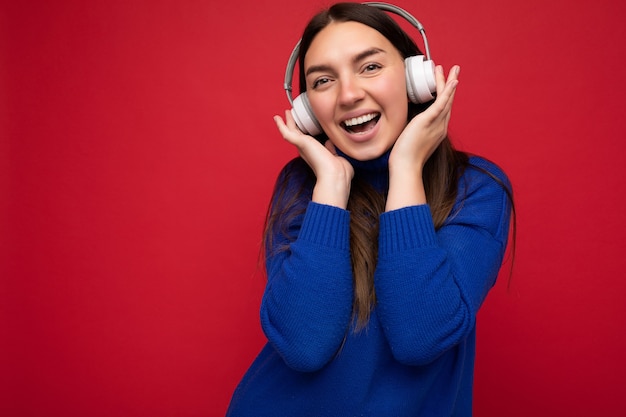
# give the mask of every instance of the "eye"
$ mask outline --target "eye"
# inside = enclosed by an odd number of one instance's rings
[[[325,77],[322,77],[315,80],[312,85],[312,88],[315,89],[326,84],[330,82],[330,79]]]
[[[370,63],[366,65],[365,65],[363,69],[363,72],[374,72],[382,68],[382,65],[375,63]]]

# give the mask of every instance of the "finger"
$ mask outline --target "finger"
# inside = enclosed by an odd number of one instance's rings
[[[458,80],[455,80],[455,85],[447,100],[445,108],[443,112],[445,116],[445,121],[444,121],[446,128],[446,132],[448,127],[451,116],[452,107],[454,100],[456,92],[456,85],[458,85]]]
[[[448,77],[447,81],[449,82],[449,81],[458,79],[458,77],[460,73],[460,66],[458,65],[456,65],[452,67],[448,75]]]
[[[451,111],[457,89],[458,83],[459,83],[458,79],[455,79],[451,81],[449,86],[449,90],[447,94],[447,98],[443,112],[448,113],[448,115]]]
[[[273,118],[274,121],[278,129],[282,136],[284,136],[284,134],[287,129],[287,127],[285,123],[281,117],[277,115],[276,114]]]
[[[444,114],[450,111],[450,109],[454,100],[454,96],[459,82],[457,78],[458,74],[458,66],[456,66],[456,71],[455,69],[451,70],[451,73],[442,90],[438,95],[436,100],[433,104],[435,108],[435,112],[439,114]]]
[[[445,87],[438,95],[434,103],[423,113],[426,118],[432,122],[435,123],[442,118],[445,117],[447,112],[449,112],[452,104],[453,95],[455,91],[458,80],[453,80],[453,81],[445,83]]]
[[[436,92],[437,96],[435,101],[431,107],[435,107],[432,112],[437,113],[443,111],[448,100],[451,90],[455,88],[458,82],[457,78],[460,71],[460,66],[456,65],[451,69],[447,81],[443,69],[442,65],[436,65],[435,70]]]
[[[295,121],[292,114],[290,110],[285,110],[285,124],[291,129],[295,128],[296,126]]]
[[[273,118],[274,122],[276,123],[277,127],[281,125],[285,125],[285,123],[282,118],[278,115],[274,115]]]
[[[460,66],[456,65],[453,66],[448,75],[448,77],[443,88],[442,94],[448,98],[455,90],[458,83],[458,78],[460,71]]]
[[[445,77],[443,70],[443,68],[440,64],[435,67],[435,75],[436,87],[437,97],[441,94],[442,94],[445,87],[446,82]]]
[[[444,87],[444,95],[447,95],[446,100],[447,104],[453,100],[455,91],[458,84],[458,78],[460,71],[460,66],[454,65],[450,71]]]
[[[299,134],[305,134],[299,127],[296,122],[292,112],[291,110],[285,110],[285,118],[287,126],[295,132]]]
[[[291,128],[285,123],[281,117],[276,115],[274,116],[274,120],[279,131],[282,137],[287,141],[295,145],[297,141],[299,135],[294,132],[293,128]]]

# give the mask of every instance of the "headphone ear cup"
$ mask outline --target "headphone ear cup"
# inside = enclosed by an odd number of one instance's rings
[[[417,55],[405,59],[406,83],[408,96],[411,102],[416,103],[425,103],[434,99],[433,93],[436,91],[435,70],[435,66],[433,60],[425,60],[424,55]]]
[[[291,113],[299,129],[304,133],[313,136],[320,134],[322,131],[321,127],[314,114],[311,107],[306,93],[302,93],[293,100],[293,106]]]

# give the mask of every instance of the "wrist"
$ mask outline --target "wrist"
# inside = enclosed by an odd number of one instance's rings
[[[318,179],[313,190],[312,201],[321,204],[333,206],[344,209],[346,210],[350,192],[350,181],[324,180]]]
[[[390,161],[388,169],[389,169],[389,176],[390,182],[395,179],[402,183],[413,181],[417,179],[421,181],[422,177],[423,167],[424,163],[418,163],[414,161],[404,160],[398,161]]]
[[[386,206],[386,211],[389,211],[405,207],[426,204],[426,196],[422,178],[422,173],[421,169],[402,170],[398,172],[392,172],[390,168],[389,187],[389,191]]]

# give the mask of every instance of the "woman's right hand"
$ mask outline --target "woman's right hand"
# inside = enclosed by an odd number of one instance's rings
[[[312,169],[316,177],[316,184],[314,188],[312,200],[317,203],[335,206],[345,209],[349,198],[351,181],[354,175],[354,171],[349,161],[338,155],[333,144],[329,139],[324,145],[311,136],[303,133],[299,130],[290,111],[288,109],[285,113],[285,121],[279,116],[274,116],[274,120],[283,138],[297,148],[300,155]]]

